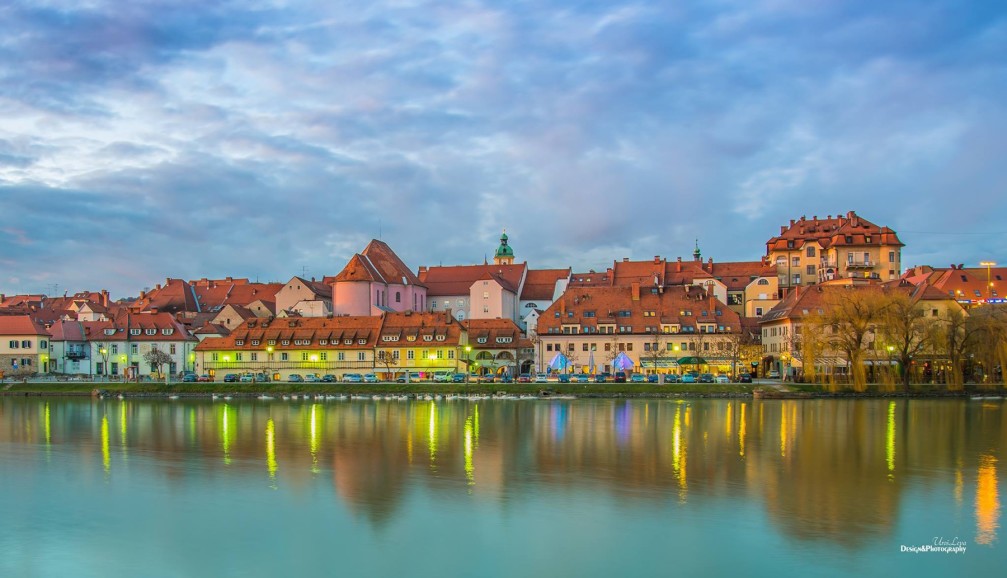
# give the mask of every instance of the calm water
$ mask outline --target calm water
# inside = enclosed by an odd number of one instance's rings
[[[141,401],[3,398],[0,403],[1,576],[47,576],[448,576],[891,575],[1002,575],[1007,559],[1001,526],[1007,422],[1002,401],[782,401],[378,401]],[[966,542],[965,554],[902,554],[900,546],[932,543],[935,537]]]

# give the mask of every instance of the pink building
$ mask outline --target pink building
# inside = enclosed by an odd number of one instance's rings
[[[410,270],[388,245],[379,240],[372,240],[362,252],[354,255],[333,282],[332,299],[334,315],[353,315],[357,316],[378,315],[384,312],[423,311],[425,307],[427,288]]]

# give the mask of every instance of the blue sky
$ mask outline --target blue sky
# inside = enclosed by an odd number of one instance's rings
[[[553,2],[327,1],[13,0],[0,9],[0,293],[107,289],[120,298],[168,278],[233,277],[285,281],[295,274],[333,275],[373,237],[382,236],[410,266],[482,262],[506,227],[518,259],[537,267],[605,268],[614,259],[688,256],[697,237],[704,254],[720,261],[755,260],[765,253],[765,241],[794,217],[856,212],[897,230],[906,246],[903,265],[1007,261],[1007,113],[1007,5],[998,2],[852,1]]]

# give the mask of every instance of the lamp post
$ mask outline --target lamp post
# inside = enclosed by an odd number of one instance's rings
[[[472,349],[470,345],[465,345],[465,354],[466,370],[465,383],[468,384],[470,379],[471,369],[471,351]]]
[[[431,371],[429,372],[431,375],[431,380],[432,378],[432,373],[433,375],[434,364],[437,358],[435,354],[431,352],[428,356],[428,359],[430,362]]]
[[[987,268],[987,300],[992,299],[991,267],[996,265],[996,263],[991,261],[983,261],[979,264]]]

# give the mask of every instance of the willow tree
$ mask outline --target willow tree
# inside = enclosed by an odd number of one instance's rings
[[[938,334],[939,344],[938,350],[948,359],[949,369],[947,377],[947,389],[953,391],[961,391],[964,387],[964,363],[968,356],[969,350],[975,346],[976,340],[980,338],[982,325],[981,321],[972,320],[969,315],[959,308],[950,310],[942,317]]]
[[[908,392],[910,385],[910,369],[913,359],[928,349],[939,337],[939,328],[934,318],[926,316],[926,310],[907,293],[893,291],[883,296],[883,306],[879,309],[878,330],[881,338],[886,347],[890,347],[894,357],[898,361],[901,381],[904,390]]]
[[[879,290],[872,288],[858,288],[854,286],[840,286],[830,290],[824,299],[824,312],[821,316],[821,322],[826,328],[826,339],[830,348],[845,355],[848,362],[854,390],[858,392],[867,391],[865,364],[866,351],[874,339],[874,330],[881,317],[881,313],[885,305],[884,295]]]
[[[825,380],[818,377],[816,365],[819,359],[823,359],[826,342],[825,333],[827,325],[823,322],[821,315],[815,313],[804,317],[801,325],[796,325],[794,338],[801,354],[801,361],[803,366],[804,378],[809,382],[814,383]],[[829,389],[834,390],[834,382],[830,380]]]
[[[998,365],[1002,368],[1007,367],[1007,311],[998,305],[987,305],[974,310],[968,318],[974,332],[974,337],[968,345],[968,353],[972,359],[982,364],[986,375],[990,375]]]

